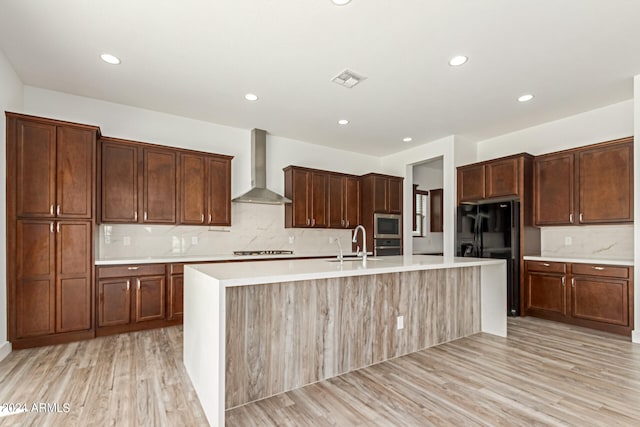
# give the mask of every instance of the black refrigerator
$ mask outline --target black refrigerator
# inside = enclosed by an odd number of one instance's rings
[[[520,240],[519,219],[519,204],[517,200],[503,202],[472,205],[459,205],[457,213],[457,237],[456,242],[457,256],[466,257],[494,258],[507,260],[507,300],[506,304],[507,314],[511,316],[516,316],[520,315],[519,257]]]

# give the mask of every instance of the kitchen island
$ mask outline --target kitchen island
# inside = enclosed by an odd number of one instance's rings
[[[504,260],[496,260],[408,255],[369,259],[365,265],[359,260],[294,260],[185,266],[184,315],[184,363],[210,424],[224,426],[225,410],[373,364],[482,331],[506,337],[506,265]]]

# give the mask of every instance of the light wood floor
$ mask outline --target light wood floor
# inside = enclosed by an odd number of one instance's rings
[[[414,426],[437,425],[559,425],[582,426],[640,425],[640,345],[630,343],[627,338],[532,318],[509,319],[509,337],[505,339],[485,334],[479,334],[376,365],[227,411],[227,426]],[[105,426],[195,426],[207,424],[181,362],[182,332],[180,326],[103,338],[84,342],[14,352],[0,364],[0,402],[68,402],[71,412],[50,414],[24,413],[0,418],[0,425]]]

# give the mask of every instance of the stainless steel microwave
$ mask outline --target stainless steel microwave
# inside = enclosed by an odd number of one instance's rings
[[[381,238],[386,239],[400,239],[402,235],[402,216],[395,214],[388,214],[374,213],[374,238],[379,239]]]

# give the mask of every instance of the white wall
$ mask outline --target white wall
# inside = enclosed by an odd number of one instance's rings
[[[235,156],[232,162],[232,197],[240,195],[250,189],[250,129],[239,129],[114,103],[47,90],[25,85],[24,98],[24,111],[29,114],[101,126],[102,135],[184,148]],[[282,168],[291,164],[357,174],[380,171],[381,163],[379,158],[347,151],[330,148],[271,135],[267,136],[267,186],[276,192],[282,192],[284,184]]]
[[[397,153],[382,158],[382,165],[386,173],[404,177],[404,191],[403,196],[404,204],[403,208],[404,236],[411,236],[412,232],[413,176],[413,165],[428,160],[442,157],[443,165],[443,252],[445,257],[451,257],[455,255],[455,217],[456,213],[455,206],[456,202],[455,195],[455,158],[454,154],[455,136],[450,136]],[[408,254],[413,253],[413,239],[405,238],[403,244],[403,253]]]
[[[435,189],[443,188],[443,162],[441,158],[436,160],[418,164],[413,166],[413,184],[418,186],[419,189],[428,191]],[[424,229],[424,236],[413,236],[413,253],[439,252],[443,251],[443,232],[431,232],[430,215],[430,208],[431,192],[426,197],[426,208],[424,221],[423,225]]]
[[[479,142],[477,148],[478,160],[482,161],[523,152],[527,152],[533,155],[538,155],[629,136],[634,135],[633,112],[633,100],[626,101],[576,115],[555,121],[549,122]]]
[[[634,258],[635,272],[634,276],[638,278],[638,273],[640,265],[640,74],[634,77],[634,127],[636,136],[634,140]],[[640,291],[635,291],[634,296],[635,318],[633,335],[632,336],[633,342],[640,343]]]
[[[0,252],[0,361],[11,351],[10,343],[7,342],[7,317],[6,276],[6,122],[4,115],[0,120],[0,141],[2,141],[2,146],[0,150],[2,158],[0,165],[0,204],[1,208],[0,217],[0,242],[2,242]],[[2,51],[0,49],[0,107],[1,111],[16,111],[22,109],[23,89],[23,85],[16,73]]]

